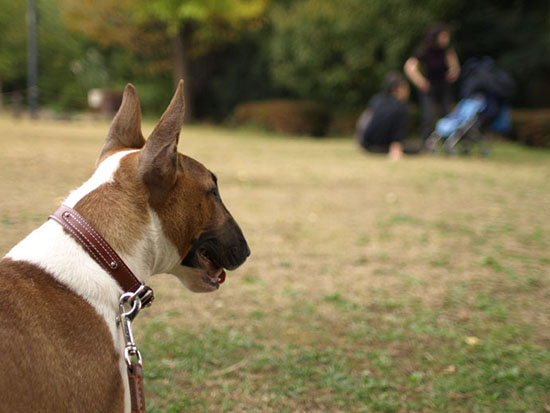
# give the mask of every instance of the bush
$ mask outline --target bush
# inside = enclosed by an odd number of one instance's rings
[[[542,109],[540,110],[516,110],[512,111],[513,136],[518,141],[526,145],[538,147],[550,147],[550,109]]]
[[[342,136],[354,136],[356,128],[356,124],[358,119],[362,112],[362,109],[354,109],[356,110],[343,111],[339,111],[333,114],[332,119],[329,130],[329,135]]]
[[[323,136],[327,134],[331,118],[330,111],[327,106],[319,103],[307,101],[287,100],[271,100],[273,101],[253,102],[249,102],[237,106],[232,117],[232,122],[237,125],[243,125],[250,124],[258,126],[280,133],[296,135]]]

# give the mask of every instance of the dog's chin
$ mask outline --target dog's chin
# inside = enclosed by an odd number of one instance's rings
[[[212,292],[219,289],[219,283],[213,280],[206,271],[200,268],[196,268],[180,265],[178,265],[168,273],[175,275],[190,291],[200,293]]]

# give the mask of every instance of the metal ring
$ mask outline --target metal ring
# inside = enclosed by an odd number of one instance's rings
[[[135,356],[139,365],[142,366],[142,360],[141,355],[139,351],[136,346],[129,346],[125,347],[125,353],[124,355],[127,366],[131,368],[132,364],[131,356]]]
[[[120,313],[121,319],[126,318],[133,320],[137,314],[138,314],[142,307],[142,303],[140,297],[132,293],[126,293],[121,296],[120,303]],[[125,309],[125,305],[128,301],[132,306],[127,312]]]
[[[141,309],[142,305],[140,297],[136,297],[132,302],[132,307],[127,311],[125,311],[124,306],[124,304],[121,305],[121,317],[130,319],[132,321],[137,315]]]

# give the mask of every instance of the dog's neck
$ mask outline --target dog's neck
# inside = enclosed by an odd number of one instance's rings
[[[122,290],[114,279],[98,265],[78,243],[56,222],[50,220],[35,230],[9,252],[6,257],[15,260],[20,260],[32,263],[49,272],[55,279],[83,297],[98,309],[108,308],[115,310]],[[146,283],[151,275],[168,271],[179,263],[180,258],[176,248],[165,236],[161,226],[160,220],[155,212],[149,208],[149,219],[142,231],[140,239],[129,249],[122,251],[112,246],[129,268],[142,283]],[[119,168],[121,159],[134,151],[124,151],[115,154],[103,161],[91,178],[69,195],[64,204],[73,208],[81,199],[105,183],[113,182],[115,172]]]

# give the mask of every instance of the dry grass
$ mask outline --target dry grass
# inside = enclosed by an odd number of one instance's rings
[[[505,404],[486,405],[487,393],[439,391],[442,369],[453,362],[453,349],[462,345],[464,336],[475,335],[493,344],[492,338],[482,336],[502,328],[519,328],[501,343],[503,347],[518,341],[537,350],[550,347],[550,290],[549,269],[550,221],[550,153],[497,144],[490,159],[473,158],[415,157],[397,163],[360,153],[349,139],[289,139],[248,132],[201,127],[185,127],[180,140],[179,150],[201,161],[218,175],[222,197],[247,236],[253,254],[247,264],[230,276],[219,292],[208,295],[192,295],[166,274],[152,278],[158,300],[138,320],[139,335],[151,357],[159,357],[155,334],[174,345],[162,360],[145,359],[161,372],[149,377],[149,397],[154,411],[308,411],[461,411],[486,406],[491,411],[503,411],[517,405],[513,384]],[[0,194],[1,254],[47,217],[67,194],[90,175],[108,125],[103,123],[16,122],[0,117]],[[345,372],[362,384],[371,371],[378,381],[387,376],[394,383],[379,391],[393,397],[391,403],[348,390],[335,378],[326,378],[323,371],[303,372],[313,377],[300,392],[301,372],[283,366],[286,359],[314,368],[321,366]],[[215,348],[187,356],[204,362],[205,368],[179,366],[175,347],[189,345],[188,339],[208,343]],[[387,351],[395,369],[389,372],[364,355]],[[518,356],[518,365],[535,371],[539,363],[527,349]],[[536,410],[549,402],[535,392]],[[235,333],[249,344],[234,342]],[[284,382],[297,390],[289,394]],[[331,365],[336,360],[346,361],[346,365]],[[178,384],[184,394],[172,388]]]

